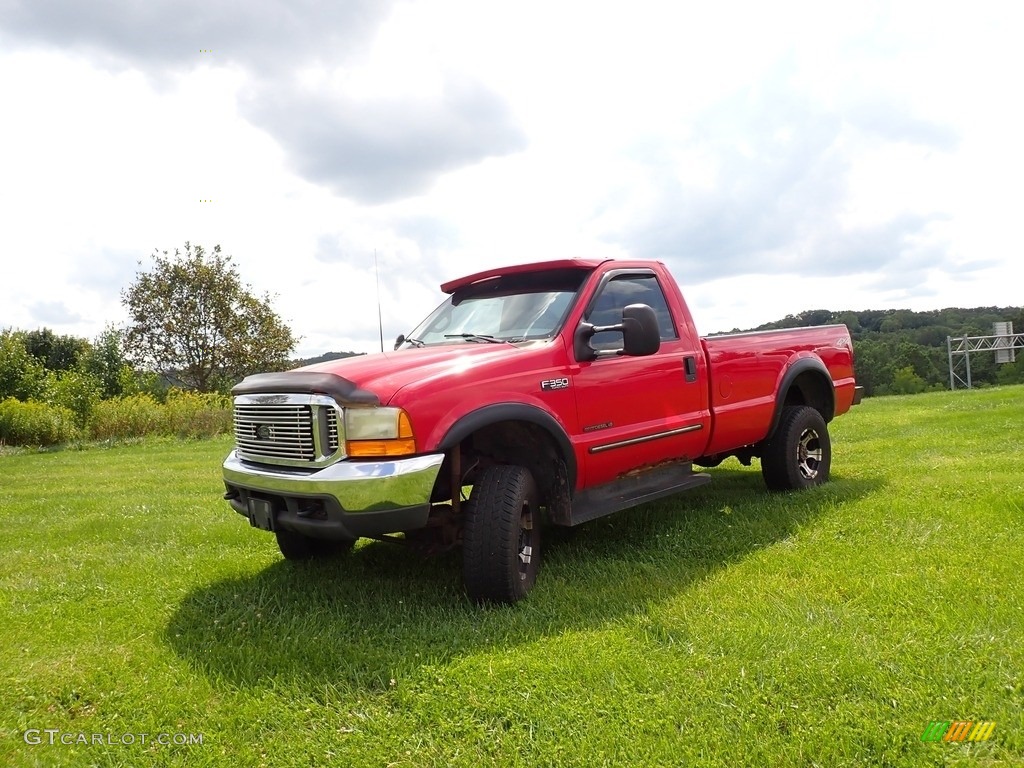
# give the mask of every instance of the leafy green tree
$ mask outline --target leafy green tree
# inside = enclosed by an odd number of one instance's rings
[[[947,364],[941,349],[924,347],[909,341],[901,340],[891,346],[891,351],[894,367],[898,369],[909,366],[914,374],[929,384],[939,383],[946,374]]]
[[[895,375],[891,352],[889,348],[885,343],[873,340],[866,340],[854,344],[855,358],[854,370],[857,382],[865,387],[865,395],[870,396],[888,393]]]
[[[183,252],[154,252],[152,270],[138,273],[133,283],[122,292],[122,301],[131,318],[122,342],[128,357],[136,366],[156,372],[189,388],[205,392],[223,390],[249,373],[285,369],[297,339],[272,308],[270,295],[254,296],[249,286],[243,284],[230,256],[222,253],[219,244],[210,252],[186,242]]]
[[[834,314],[829,310],[821,309],[805,311],[801,316],[802,325],[811,326],[817,326],[829,324],[835,322]]]
[[[846,325],[851,334],[855,335],[861,332],[862,328],[857,313],[848,311],[838,314],[835,318],[835,322]]]
[[[947,337],[952,335],[947,328],[940,326],[929,326],[919,329],[914,335],[914,340],[917,344],[928,347],[946,347]]]
[[[916,374],[911,366],[906,366],[896,371],[890,389],[893,394],[915,394],[923,392],[929,387],[923,378]]]
[[[898,332],[904,328],[903,319],[899,316],[894,314],[882,320],[879,329],[882,333],[888,334]]]
[[[47,371],[45,384],[43,389],[42,398],[47,404],[64,408],[74,414],[76,425],[83,429],[89,421],[93,410],[100,399],[100,384],[92,375],[76,370],[69,371]]]
[[[139,389],[135,374],[124,355],[122,340],[122,332],[109,324],[96,338],[87,352],[83,355],[80,366],[82,371],[93,377],[99,385],[101,394],[104,399],[125,395],[135,394]]]
[[[1015,362],[999,364],[996,379],[998,384],[1004,385],[1024,383],[1024,351],[1018,349],[1015,356]],[[1015,323],[1014,328],[1017,327]]]
[[[919,312],[903,309],[869,310],[833,312],[829,321],[826,310],[810,310],[759,326],[756,330],[812,325],[822,322],[838,322],[847,325],[854,339],[856,377],[868,395],[880,395],[919,389],[921,379],[927,389],[942,389],[949,386],[947,337],[991,335],[993,322],[1011,321],[1018,333],[1024,330],[1024,307],[993,307],[953,308]],[[1016,366],[996,365],[992,352],[976,352],[971,355],[971,379],[975,385],[1024,381],[1024,376]]]
[[[28,352],[41,362],[46,369],[52,371],[68,371],[77,368],[82,357],[88,351],[90,344],[86,339],[69,335],[58,335],[48,328],[43,328],[25,333],[25,345]]]
[[[0,332],[0,400],[11,397],[24,401],[37,397],[42,392],[45,375],[43,364],[26,349],[24,332],[6,329]]]

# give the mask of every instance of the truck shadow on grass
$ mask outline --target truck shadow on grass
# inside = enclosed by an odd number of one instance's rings
[[[755,471],[717,468],[711,486],[601,519],[570,531],[546,530],[544,561],[538,583],[526,600],[513,607],[483,608],[471,603],[462,591],[460,553],[426,559],[391,543],[363,542],[351,554],[335,560],[301,563],[279,561],[257,573],[204,586],[185,596],[165,629],[167,642],[181,656],[213,680],[240,686],[289,685],[313,692],[327,684],[378,691],[425,665],[441,665],[479,650],[498,650],[568,631],[592,628],[642,612],[649,606],[675,597],[732,563],[795,534],[803,526],[881,488],[881,480],[835,477],[827,486],[802,493],[768,494]],[[274,545],[262,537],[261,546]]]

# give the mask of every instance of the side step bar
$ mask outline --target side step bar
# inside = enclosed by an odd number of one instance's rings
[[[707,484],[711,481],[711,476],[705,473],[693,473],[691,462],[681,462],[634,475],[622,477],[604,485],[582,491],[573,498],[569,525],[574,526],[621,510]]]

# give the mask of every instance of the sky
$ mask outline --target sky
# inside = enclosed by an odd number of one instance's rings
[[[296,356],[379,349],[378,301],[386,347],[441,302],[440,282],[489,267],[567,257],[657,258],[675,274],[702,333],[746,328],[811,309],[927,308],[1024,305],[1021,227],[1024,169],[1024,4],[1017,2],[669,2],[309,0],[0,0],[0,328],[40,328],[89,338],[128,319],[119,297],[155,252],[220,244],[254,293],[271,295],[274,308],[300,338]]]

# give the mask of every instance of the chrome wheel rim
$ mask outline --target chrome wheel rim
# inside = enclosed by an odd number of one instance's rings
[[[519,575],[520,581],[526,581],[529,573],[534,554],[533,549],[533,529],[532,514],[528,508],[524,507],[521,517],[518,546],[518,559]]]
[[[801,433],[797,447],[797,464],[801,477],[811,481],[817,477],[823,456],[823,450],[819,436],[816,430],[808,428]]]

